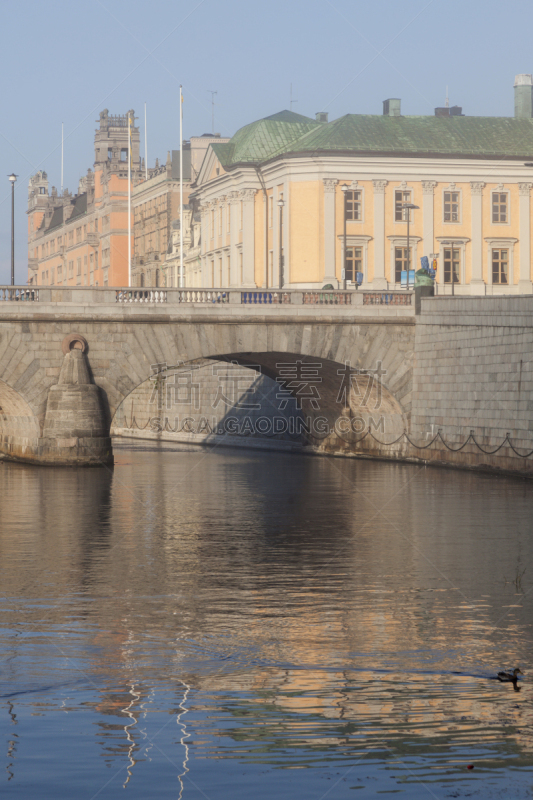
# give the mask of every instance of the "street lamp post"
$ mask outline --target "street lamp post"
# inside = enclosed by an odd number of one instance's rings
[[[410,260],[410,248],[409,244],[410,228],[410,210],[415,210],[420,208],[416,205],[411,203],[403,203],[403,208],[407,210],[407,262],[406,285],[406,291],[410,290],[409,289],[409,282]]]
[[[346,279],[347,257],[347,199],[348,185],[344,184],[340,187],[343,193],[343,214],[344,218],[343,239],[343,267],[342,271],[343,289],[346,292]]]
[[[283,242],[282,238],[283,234],[283,212],[284,202],[282,198],[278,199],[279,215],[279,287],[282,291],[284,281],[283,268]]]
[[[7,177],[11,183],[12,189],[12,197],[11,230],[11,284],[13,287],[15,282],[14,251],[14,187],[16,180],[18,176],[14,173],[13,173]]]

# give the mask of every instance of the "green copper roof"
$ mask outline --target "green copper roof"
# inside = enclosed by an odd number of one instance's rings
[[[285,152],[291,144],[313,129],[321,125],[310,118],[286,110],[252,123],[238,130],[229,143],[212,144],[212,148],[224,167],[230,167],[239,163],[260,163],[273,157],[279,152]]]
[[[237,131],[229,143],[211,145],[224,168],[230,169],[237,164],[248,163],[259,164],[285,154],[310,153],[371,153],[468,156],[528,159],[533,160],[533,119],[523,119],[496,117],[442,117],[426,116],[395,117],[371,115],[347,115],[329,123],[318,123],[311,119],[288,111],[283,112],[250,124]]]
[[[533,157],[533,120],[527,119],[488,117],[399,117],[360,115],[347,115],[331,123],[323,125],[290,145],[286,152],[325,151],[340,151],[464,155]]]

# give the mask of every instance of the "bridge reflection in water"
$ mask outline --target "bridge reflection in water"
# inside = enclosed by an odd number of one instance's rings
[[[128,447],[117,443],[115,470],[38,469],[7,463],[0,468],[2,584],[7,600],[2,646],[5,657],[3,704],[7,776],[24,796],[49,796],[59,784],[64,797],[73,797],[81,785],[102,797],[114,797],[125,783],[130,797],[149,797],[156,784],[163,797],[318,797],[337,781],[333,796],[348,799],[359,786],[362,797],[393,789],[408,798],[468,791],[494,798],[505,789],[514,797],[526,797],[533,777],[533,715],[528,677],[533,651],[531,625],[533,594],[525,566],[531,562],[532,497],[525,484],[517,480],[391,464],[308,458],[281,454],[190,449],[156,444]],[[527,673],[520,694],[490,679],[499,668],[518,665]]]

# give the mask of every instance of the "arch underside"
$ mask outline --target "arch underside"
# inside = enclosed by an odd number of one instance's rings
[[[40,435],[40,428],[39,421],[28,404],[21,395],[0,379],[0,454],[15,458],[27,458],[37,451]]]
[[[155,400],[151,410],[146,410],[146,399],[150,393],[154,399],[157,385],[161,394],[156,418],[167,420],[160,429],[172,432],[172,403],[168,403],[169,391],[161,385],[179,375],[184,382],[187,374],[197,370],[207,384],[214,381],[203,368],[211,363],[213,375],[222,366],[231,364],[254,371],[275,388],[268,395],[268,413],[274,416],[289,413],[299,416],[303,422],[299,429],[301,444],[324,451],[374,452],[376,448],[375,440],[367,437],[362,441],[362,435],[369,430],[381,439],[394,440],[407,429],[409,413],[383,382],[383,370],[358,370],[348,364],[291,352],[236,353],[216,355],[166,367],[146,382],[144,388],[144,417],[139,417],[139,406],[143,406],[142,391],[130,393],[116,411],[112,424],[112,431],[128,425],[134,419],[138,428],[146,428],[155,409]],[[237,413],[241,421],[247,414],[244,396],[237,398],[234,406],[226,409],[226,417],[220,420],[220,429],[224,430],[225,420],[234,418]]]

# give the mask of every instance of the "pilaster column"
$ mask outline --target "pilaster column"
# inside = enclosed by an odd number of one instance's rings
[[[255,199],[256,191],[252,189],[241,190],[240,196],[243,202],[243,288],[256,288],[255,275]]]
[[[239,217],[239,196],[238,192],[234,191],[229,194],[230,210],[229,208],[230,218],[230,288],[234,288],[239,286],[239,276],[238,272],[239,266],[238,262],[237,241],[237,236]]]
[[[482,200],[483,190],[486,184],[483,182],[471,182],[471,235],[472,241],[471,252],[472,256],[470,290],[470,294],[480,294],[485,292],[485,283],[483,279],[483,237],[482,214]]]
[[[208,262],[207,254],[208,250],[209,226],[210,202],[205,202],[201,204],[201,265],[202,263],[201,279],[200,283],[202,287],[209,287]]]
[[[434,190],[437,185],[437,181],[427,180],[422,180],[423,196],[423,254],[429,258],[430,254],[434,252]]]
[[[324,273],[322,281],[324,285],[330,282],[335,288],[337,285],[336,268],[335,261],[335,250],[336,246],[335,237],[335,210],[336,190],[337,180],[333,179],[323,179],[324,189]]]
[[[518,290],[519,294],[531,294],[533,291],[533,284],[531,278],[530,251],[530,238],[531,234],[530,229],[530,191],[533,186],[533,183],[519,183],[519,273]]]
[[[374,274],[372,284],[372,288],[379,289],[387,289],[387,281],[385,275],[385,191],[388,181],[384,180],[373,180],[374,208]]]

